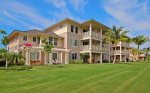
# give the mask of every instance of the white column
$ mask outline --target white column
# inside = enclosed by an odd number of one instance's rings
[[[49,65],[53,64],[52,61],[52,53],[49,53]]]
[[[63,52],[61,52],[61,63],[63,63]]]
[[[100,63],[102,63],[102,52],[100,55]]]
[[[90,37],[92,34],[92,24],[90,22],[89,27]]]
[[[41,60],[41,51],[38,51],[39,56],[38,60],[42,61]]]
[[[65,64],[69,64],[69,52],[65,52]]]
[[[89,42],[89,47],[91,51],[92,49],[92,39],[90,37]]]
[[[120,42],[120,62],[122,62],[122,50],[121,43],[123,42]]]
[[[91,51],[89,52],[90,58],[89,63],[92,63],[92,52]]]
[[[125,63],[127,58],[127,54],[126,47],[127,49],[126,44],[126,42],[125,45]]]
[[[47,64],[47,54],[48,53],[44,52],[44,64]]]
[[[102,31],[103,31],[102,28],[100,30],[101,38],[103,38]]]
[[[28,49],[28,65],[30,66],[31,65],[30,62],[30,51]]]
[[[26,60],[25,64],[28,65],[29,57],[28,50],[29,49],[25,50],[25,56]]]

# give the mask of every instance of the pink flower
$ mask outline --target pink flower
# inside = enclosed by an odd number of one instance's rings
[[[30,43],[29,43],[22,44],[26,47],[30,47],[34,46]]]

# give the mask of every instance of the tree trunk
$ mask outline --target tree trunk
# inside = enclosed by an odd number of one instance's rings
[[[138,56],[137,60],[139,61],[139,44],[137,48],[138,48],[137,54]]]
[[[113,65],[115,63],[116,59],[116,44],[115,46],[115,50],[114,54]]]
[[[5,70],[7,70],[8,64],[7,60],[6,59]]]

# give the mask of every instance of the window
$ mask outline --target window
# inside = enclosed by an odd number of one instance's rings
[[[53,60],[56,60],[57,58],[57,53],[53,53]]]
[[[49,44],[53,44],[53,38],[51,37],[49,37]]]
[[[30,58],[33,62],[34,61],[38,60],[38,52],[31,52],[30,54]]]
[[[62,25],[59,27],[62,28],[64,26]]]
[[[38,37],[38,44],[40,44],[40,37]]]
[[[56,38],[54,38],[54,46],[57,46],[57,43],[58,39]]]
[[[74,60],[78,59],[77,58],[77,53],[72,53],[71,55],[71,59]]]
[[[36,42],[36,37],[33,37],[33,42]]]
[[[75,33],[78,33],[78,27],[75,28]]]
[[[27,41],[27,36],[23,36],[23,41]]]
[[[76,47],[77,45],[77,40],[72,39],[71,42],[72,47]]]
[[[71,32],[74,32],[74,27],[75,26],[71,25]]]

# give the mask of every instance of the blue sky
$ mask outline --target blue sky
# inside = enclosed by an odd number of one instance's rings
[[[94,19],[110,27],[112,27],[112,25],[121,26],[125,27],[125,29],[130,31],[129,36],[133,37],[138,35],[141,34],[150,37],[150,0],[0,0],[0,29],[3,29],[7,31],[7,33],[11,33],[14,30],[22,30],[39,29],[41,30],[63,19],[67,17],[75,20],[81,22],[85,21],[89,19]],[[145,47],[150,46],[150,43],[146,43],[146,44],[141,47]]]

